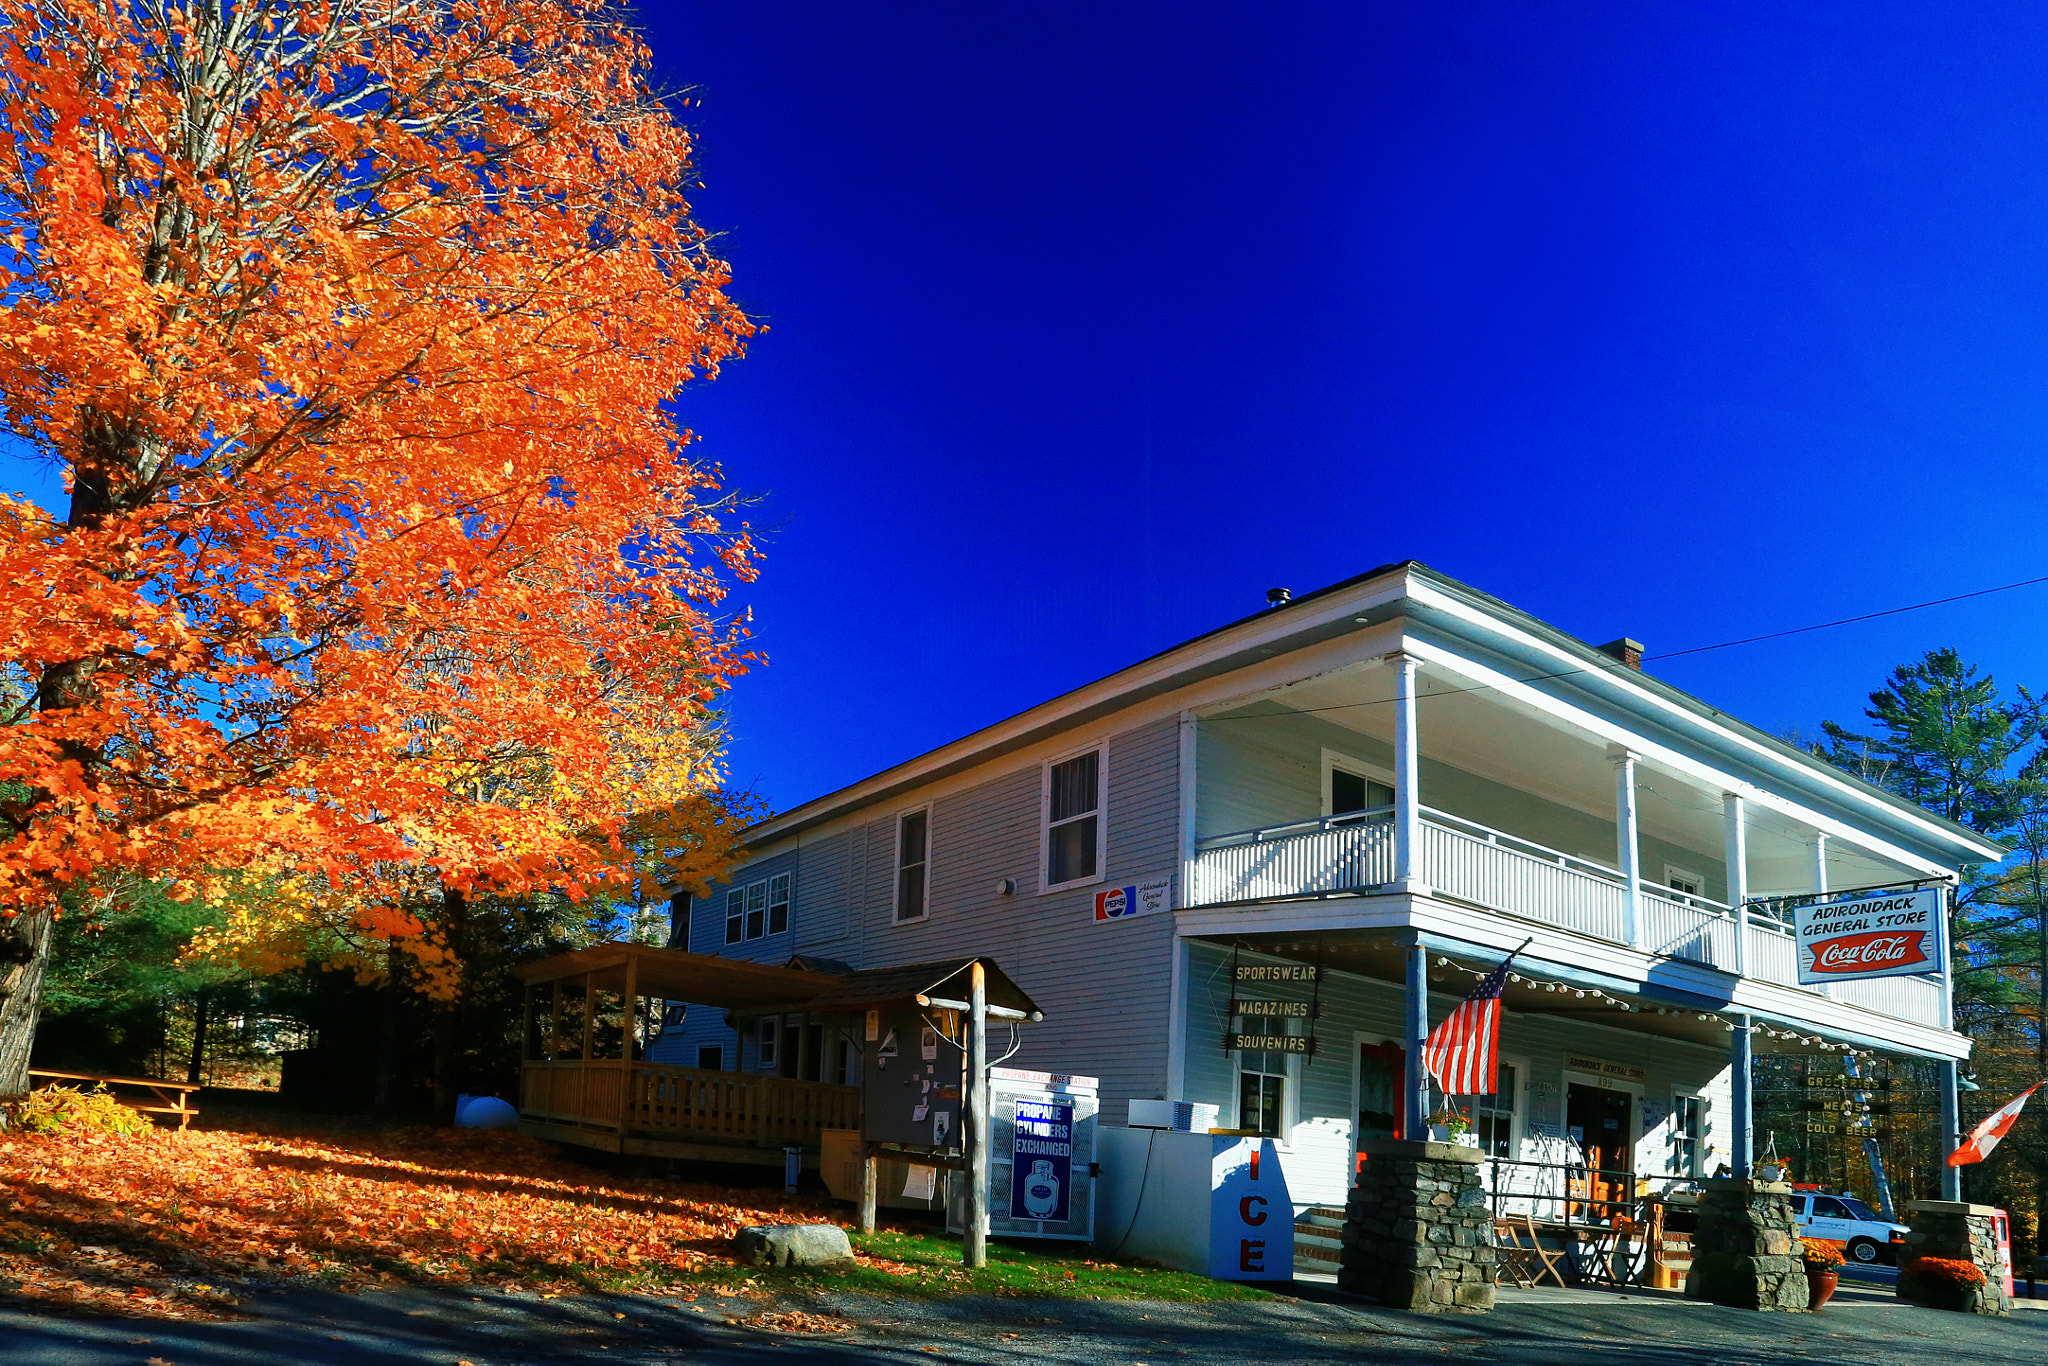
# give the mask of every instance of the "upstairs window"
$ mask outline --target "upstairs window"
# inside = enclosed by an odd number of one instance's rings
[[[1391,785],[1340,769],[1333,769],[1331,773],[1331,815],[1386,808],[1394,805],[1394,791]]]
[[[1100,877],[1101,815],[1101,750],[1097,750],[1048,766],[1047,775],[1045,847],[1047,851],[1046,890],[1092,880]]]
[[[769,1072],[776,1070],[778,1065],[778,1043],[780,1036],[780,1019],[776,1017],[767,1017],[759,1020],[757,1034],[757,1071]]]
[[[790,926],[792,894],[792,875],[783,872],[768,879],[729,889],[725,898],[725,944],[730,945],[787,932]]]
[[[901,923],[923,919],[927,915],[928,899],[929,808],[903,814],[899,819],[894,922]]]

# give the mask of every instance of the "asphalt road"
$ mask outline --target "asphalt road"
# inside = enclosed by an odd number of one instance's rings
[[[1417,1363],[1451,1360],[1573,1366],[1610,1359],[1636,1366],[1792,1366],[1796,1363],[1870,1363],[1874,1366],[2039,1362],[2048,1357],[2048,1313],[2028,1309],[2000,1321],[1901,1306],[1874,1284],[1818,1315],[1762,1315],[1651,1295],[1513,1292],[1493,1315],[1442,1317],[1384,1311],[1308,1287],[1298,1300],[1203,1305],[998,1299],[894,1300],[827,1294],[776,1302],[595,1296],[543,1301],[534,1296],[417,1290],[350,1295],[298,1290],[256,1294],[244,1305],[252,1317],[236,1323],[193,1323],[47,1315],[0,1303],[0,1362],[61,1366],[269,1366],[282,1362],[338,1366],[539,1366],[598,1362],[711,1366],[766,1360],[870,1366],[910,1362],[1114,1364],[1329,1362]],[[848,1334],[792,1335],[762,1324],[758,1315],[792,1311],[844,1313],[855,1328]]]

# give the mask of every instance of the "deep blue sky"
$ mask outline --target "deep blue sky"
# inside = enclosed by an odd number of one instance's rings
[[[2048,36],[2039,7],[1811,4],[836,4],[682,0],[644,9],[666,80],[698,86],[704,221],[723,230],[742,296],[773,329],[684,410],[736,485],[764,496],[773,552],[751,601],[771,663],[733,697],[734,773],[783,809],[1257,608],[1268,585],[1310,589],[1394,558],[1416,557],[1593,641],[1631,633],[1659,652],[2048,574],[2039,525],[2048,308]],[[2038,588],[1818,635],[1670,662],[1664,676],[1769,729],[1846,719],[1891,665],[1950,642],[2010,683],[2048,684]]]

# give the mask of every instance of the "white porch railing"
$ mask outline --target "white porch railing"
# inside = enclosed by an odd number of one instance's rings
[[[1448,896],[1500,912],[1617,943],[1627,943],[1624,884],[1619,871],[1426,807],[1416,854],[1416,878]],[[1394,880],[1392,809],[1381,809],[1226,835],[1198,844],[1188,905],[1201,906],[1360,891]],[[1772,911],[1749,910],[1741,916],[1718,901],[1645,885],[1639,889],[1639,943],[1644,951],[1734,972],[1738,932],[1748,933],[1748,975],[1759,980],[1797,987],[1796,957],[1789,929]],[[1836,983],[1832,998],[1902,1020],[1946,1028],[1940,982],[1919,976]]]

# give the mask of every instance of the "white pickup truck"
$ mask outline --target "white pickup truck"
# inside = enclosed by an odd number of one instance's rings
[[[1842,1244],[1847,1260],[1857,1264],[1895,1263],[1908,1227],[1887,1221],[1862,1201],[1851,1196],[1798,1192],[1791,1197],[1801,1236]]]

